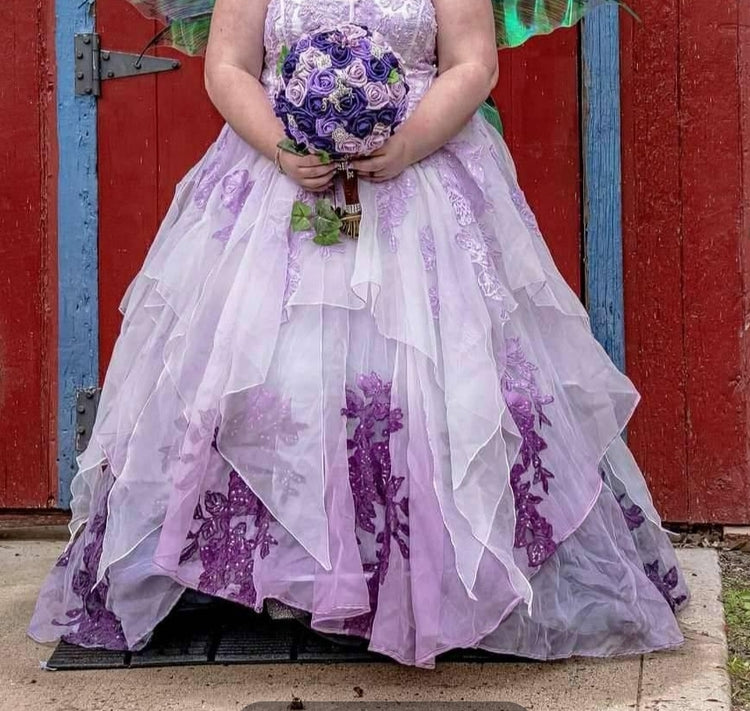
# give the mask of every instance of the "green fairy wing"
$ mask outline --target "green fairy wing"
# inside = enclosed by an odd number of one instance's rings
[[[165,28],[159,36],[160,43],[167,44],[188,55],[199,55],[204,53],[208,39],[211,16],[214,5],[214,0],[129,0],[146,17],[156,19],[165,24]]]
[[[621,0],[492,0],[494,13],[497,44],[499,48],[515,47],[521,45],[533,36],[547,34],[557,29],[573,26],[589,11],[600,5],[611,3],[617,4],[629,10]],[[215,0],[130,0],[145,16],[160,20],[166,26],[159,40],[189,55],[203,54],[207,43],[211,17]]]
[[[550,33],[560,28],[571,27],[581,20],[588,12],[599,6],[606,4],[618,4],[632,14],[631,10],[620,0],[492,0],[494,13],[497,44],[500,49],[519,46],[532,37]]]

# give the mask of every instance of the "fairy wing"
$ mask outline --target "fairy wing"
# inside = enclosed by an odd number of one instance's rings
[[[129,0],[144,16],[161,21],[166,26],[161,41],[188,55],[199,55],[204,53],[208,39],[211,16],[215,0]]]
[[[606,4],[616,4],[633,13],[628,7],[618,0],[492,0],[494,12],[497,44],[500,49],[519,46],[532,37],[550,33],[558,29],[575,25],[587,13],[596,7]]]
[[[521,45],[533,36],[547,34],[559,28],[574,26],[588,11],[602,4],[614,3],[629,9],[619,0],[492,0],[494,12],[497,43],[499,48],[515,47]],[[211,16],[215,0],[130,0],[145,16],[161,20],[166,26],[161,40],[188,55],[199,55],[204,53],[208,38]]]

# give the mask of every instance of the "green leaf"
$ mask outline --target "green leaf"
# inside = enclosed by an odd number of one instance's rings
[[[279,58],[278,57],[276,68],[277,74],[281,75],[282,71],[282,67],[284,62],[289,54],[290,50],[285,44],[281,48]]]
[[[290,138],[285,138],[278,142],[277,146],[283,150],[287,152],[292,153],[296,155],[308,155],[309,153],[303,148],[299,146]]]
[[[341,219],[333,207],[329,199],[319,199],[316,203],[315,216],[313,220],[313,225],[316,236],[312,241],[319,245],[328,246],[338,244],[341,230]]]
[[[332,161],[332,159],[330,155],[331,154],[324,150],[320,150],[317,154],[320,158],[321,162],[324,164],[330,164]]]
[[[390,72],[387,79],[387,84],[394,84],[400,81],[401,77],[397,69],[393,68]]]
[[[295,201],[292,208],[291,223],[291,227],[294,232],[306,231],[312,229],[312,224],[310,218],[312,214],[312,210],[310,206],[300,201]]]

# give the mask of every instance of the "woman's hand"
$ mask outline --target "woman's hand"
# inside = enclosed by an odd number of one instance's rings
[[[298,155],[287,151],[281,150],[278,157],[278,161],[283,172],[304,189],[313,192],[323,192],[332,186],[336,163],[323,163],[318,155]]]
[[[383,182],[394,178],[401,174],[407,167],[413,163],[407,140],[398,133],[394,133],[382,147],[368,156],[351,161],[351,166],[358,174],[363,179],[374,182]]]

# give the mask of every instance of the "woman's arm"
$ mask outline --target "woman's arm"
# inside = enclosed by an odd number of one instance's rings
[[[437,77],[413,113],[384,146],[370,157],[353,162],[353,167],[365,177],[377,181],[388,180],[399,174],[409,165],[426,157],[438,149],[460,132],[495,86],[498,76],[497,50],[495,40],[493,11],[490,0],[434,0],[438,24],[437,47],[439,67]]]
[[[217,0],[213,12],[204,68],[205,86],[210,99],[234,131],[250,145],[271,160],[275,159],[278,142],[285,137],[282,123],[276,116],[260,80],[264,59],[264,26],[268,0]],[[299,184],[312,191],[325,190],[330,183],[335,166],[322,164],[317,156],[298,156],[283,151],[280,157],[284,171]]]

